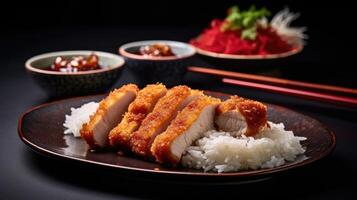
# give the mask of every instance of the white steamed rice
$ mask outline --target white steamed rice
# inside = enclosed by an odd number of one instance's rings
[[[65,121],[63,125],[66,129],[63,134],[72,134],[76,137],[80,137],[80,130],[83,124],[89,122],[90,116],[91,115],[96,111],[99,105],[99,103],[94,102],[90,102],[85,104],[78,108],[71,108],[71,114],[65,116]]]
[[[292,131],[286,131],[283,123],[277,124],[269,122],[270,128],[266,128],[253,138],[244,136],[234,137],[230,133],[213,130],[206,132],[204,137],[198,140],[191,146],[187,148],[182,158],[181,163],[184,167],[199,169],[203,169],[205,171],[228,172],[251,169],[266,168],[271,168],[282,165],[287,161],[294,161],[297,157],[297,155],[303,154],[306,150],[301,146],[300,141],[307,139],[304,137],[295,137]]]

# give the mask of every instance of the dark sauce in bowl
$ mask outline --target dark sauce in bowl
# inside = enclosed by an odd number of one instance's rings
[[[46,69],[46,70],[53,71],[64,72],[68,72],[73,73],[81,71],[88,71],[102,69],[102,68],[99,64],[99,58],[95,53],[91,54],[86,58],[82,56],[75,56],[71,58],[73,59],[67,60],[60,56],[56,58],[53,64]]]
[[[155,43],[157,44],[153,44],[140,47],[138,54],[141,55],[145,56],[162,57],[171,56],[175,56],[175,55],[172,51],[171,47],[170,46],[163,43]]]

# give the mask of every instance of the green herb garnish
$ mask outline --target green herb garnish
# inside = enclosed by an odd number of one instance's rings
[[[249,8],[249,10],[240,11],[239,7],[238,6],[234,6],[229,9],[229,14],[225,19],[225,21],[221,27],[221,31],[226,31],[228,30],[233,31],[240,30],[242,31],[241,35],[242,39],[244,39],[255,40],[255,39],[257,35],[257,20],[261,19],[270,15],[270,12],[265,8],[264,7],[259,10],[258,11],[254,5]]]

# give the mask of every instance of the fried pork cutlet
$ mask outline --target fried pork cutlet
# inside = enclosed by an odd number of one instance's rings
[[[231,98],[223,102],[218,106],[217,110],[217,114],[215,122],[220,130],[230,132],[234,132],[239,135],[239,134],[243,134],[247,136],[253,136],[257,134],[261,129],[267,125],[267,107],[263,104],[257,101],[246,99],[236,96],[231,96]]]
[[[129,105],[128,112],[126,112],[123,118],[119,124],[109,133],[109,141],[111,146],[117,149],[124,150],[129,150],[129,142],[133,132],[137,130],[146,116],[152,111],[158,100],[166,94],[167,90],[164,84],[153,84],[152,85],[148,85],[144,88],[138,92],[136,99]]]
[[[155,106],[153,110],[143,121],[141,125],[138,130],[134,132],[130,140],[130,145],[134,153],[144,158],[151,159],[152,157],[150,150],[151,145],[156,136],[166,130],[166,129],[169,124],[176,116],[178,112],[183,109],[186,105],[199,96],[203,95],[202,91],[192,90],[186,86],[177,86],[167,91],[165,96],[161,98]]]
[[[80,129],[81,136],[88,144],[92,148],[101,148],[106,146],[108,141],[108,135],[111,129],[117,125],[121,120],[123,115],[127,110],[129,105],[135,98],[139,89],[135,84],[130,84],[122,86],[122,87],[111,92],[105,99],[100,102],[99,106],[94,115],[90,116],[90,121],[82,126],[81,131]]]
[[[218,99],[206,96],[201,96],[190,103],[181,111],[168,127],[166,131],[156,137],[151,147],[151,151],[155,158],[157,162],[162,163],[169,164],[174,166],[180,161],[182,154],[186,148],[192,144],[196,140],[202,137],[204,133],[210,130],[214,129],[214,122],[215,112],[216,108],[221,101]]]

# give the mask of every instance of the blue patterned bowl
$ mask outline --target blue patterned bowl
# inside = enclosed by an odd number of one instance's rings
[[[177,85],[181,83],[186,72],[187,65],[189,65],[192,59],[196,52],[195,48],[190,45],[186,43],[174,41],[160,40],[149,40],[147,41],[140,41],[136,42],[128,43],[124,45],[119,48],[119,53],[125,58],[126,64],[128,68],[132,73],[136,79],[137,83],[142,86],[151,83],[161,82],[168,86]],[[163,43],[170,46],[175,56],[159,57],[149,57],[138,54],[140,47],[148,45],[155,44],[156,43]]]
[[[117,80],[122,70],[125,61],[121,56],[109,53],[97,51],[62,51],[58,52],[54,52],[42,54],[31,58],[25,62],[25,66],[27,71],[34,80],[51,98],[55,98],[86,95],[106,92]],[[59,55],[66,59],[70,59],[74,56],[88,56],[92,53],[95,53],[99,58],[99,62],[103,69],[71,73],[51,71],[45,69],[50,66]]]

